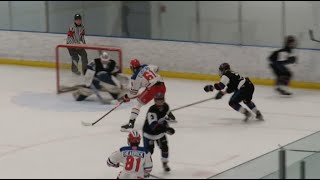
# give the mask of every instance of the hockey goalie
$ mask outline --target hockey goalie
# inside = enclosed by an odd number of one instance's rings
[[[119,69],[116,63],[116,61],[111,59],[108,52],[103,51],[100,56],[100,57],[95,59],[87,65],[87,69],[84,76],[84,85],[75,91],[73,95],[76,101],[83,101],[87,98],[92,95],[96,95],[101,103],[106,104],[110,104],[114,102],[116,103],[124,94],[126,94],[129,88],[129,78],[119,73]]]

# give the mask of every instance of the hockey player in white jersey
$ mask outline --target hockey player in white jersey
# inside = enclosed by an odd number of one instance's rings
[[[85,86],[78,89],[73,95],[76,101],[82,101],[93,94],[96,94],[99,100],[103,103],[109,103],[113,100],[117,100],[121,98],[128,90],[129,83],[129,79],[119,73],[119,69],[117,66],[115,61],[111,59],[107,52],[102,52],[99,58],[94,59],[94,61],[90,62],[87,66],[87,70],[84,77]],[[109,94],[109,98],[103,98],[100,93],[105,93]]]
[[[108,166],[118,168],[121,164],[123,165],[123,169],[119,174],[117,178],[118,179],[143,179],[150,176],[150,172],[152,171],[153,165],[152,161],[151,154],[148,150],[143,147],[139,147],[140,142],[141,138],[140,134],[136,131],[133,131],[129,133],[128,138],[128,146],[123,147],[119,150],[115,152],[108,158],[107,163]]]
[[[162,78],[158,73],[159,67],[154,65],[148,65],[144,64],[142,65],[139,60],[133,59],[130,63],[130,69],[132,70],[133,74],[131,78],[131,88],[130,93],[126,94],[123,98],[124,102],[129,102],[131,98],[138,96],[137,97],[137,102],[136,106],[132,108],[129,123],[122,126],[120,131],[127,131],[134,128],[135,121],[138,116],[140,112],[140,108],[154,99],[155,94],[159,93],[166,94],[166,87],[164,82]],[[175,121],[174,115],[170,112],[168,115],[168,120]],[[141,88],[146,88],[142,93],[138,95],[138,93]]]

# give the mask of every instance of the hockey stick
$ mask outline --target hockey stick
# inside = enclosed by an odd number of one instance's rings
[[[96,88],[92,83],[90,86],[90,88],[98,98],[99,100],[102,104],[106,104],[106,102],[105,102]]]
[[[100,121],[106,116],[119,107],[124,101],[120,101],[117,105],[108,112],[101,117],[99,119],[92,123],[90,123],[82,121],[82,125],[85,126],[93,126]]]
[[[123,103],[125,102],[122,100],[117,104],[115,104],[117,105],[108,112],[100,118],[94,122],[92,123],[90,123],[82,121],[82,125],[85,126],[93,126],[101,120],[106,116],[116,109]],[[134,99],[138,97],[139,96],[136,96],[129,99]]]
[[[174,111],[182,109],[188,107],[199,104],[204,102],[209,101],[213,99],[215,99],[215,97],[211,97],[211,98],[195,102],[196,103],[187,104],[189,105],[184,105],[184,106],[173,109],[167,112],[166,116],[167,116]],[[171,120],[168,122],[175,122],[176,124],[177,120]]]
[[[165,179],[151,174],[149,174],[149,176],[157,179]],[[121,163],[119,166],[124,167]]]
[[[309,30],[309,34],[310,40],[317,42],[319,42],[320,44],[320,40],[315,39],[314,36],[313,30]]]
[[[178,110],[188,107],[202,103],[208,101],[215,99],[215,97],[213,97],[199,101],[186,105],[185,105],[181,107],[176,108],[169,111],[168,113],[169,115],[169,112],[177,111]]]

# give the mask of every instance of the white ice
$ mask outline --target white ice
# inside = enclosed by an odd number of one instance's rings
[[[55,71],[52,69],[10,66],[0,66],[1,87],[0,91],[1,95],[0,106],[1,111],[0,128],[0,178],[115,178],[120,169],[106,167],[106,159],[114,151],[126,144],[127,133],[120,132],[120,126],[127,122],[130,114],[131,103],[122,106],[93,127],[82,127],[81,121],[93,122],[114,106],[112,105],[102,105],[94,101],[79,103],[73,101],[71,94],[55,95]],[[265,117],[266,121],[258,123],[254,121],[243,123],[241,114],[232,110],[228,105],[229,95],[218,101],[214,100],[174,112],[179,122],[171,125],[176,129],[176,135],[169,136],[170,156],[170,165],[173,171],[168,174],[163,174],[160,158],[160,151],[156,149],[154,155],[154,169],[152,174],[165,178],[206,178],[263,154],[278,148],[278,144],[284,145],[308,135],[319,130],[320,124],[319,118],[320,92],[303,90],[293,89],[294,94],[293,98],[281,98],[273,91],[272,87],[256,86],[254,101]],[[173,79],[165,79],[167,86],[167,101],[173,108],[181,106],[207,98],[215,94],[208,94],[203,91],[203,86],[210,82]],[[144,121],[146,111],[150,104],[144,107],[137,121],[137,128],[141,128]]]

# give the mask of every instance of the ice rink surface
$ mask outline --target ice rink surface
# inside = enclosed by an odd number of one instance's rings
[[[8,66],[0,66],[1,86],[0,90],[1,96],[0,107],[1,111],[0,128],[0,178],[116,178],[120,169],[109,168],[106,164],[106,159],[111,153],[127,143],[127,133],[120,132],[120,126],[127,123],[133,103],[124,104],[119,108],[93,127],[85,127],[81,125],[81,121],[93,122],[115,105],[102,105],[98,102],[90,101],[80,103],[74,101],[70,93],[59,95],[55,94],[55,69]],[[284,145],[318,131],[320,127],[320,91],[293,89],[294,96],[290,98],[280,98],[274,91],[272,87],[264,86],[256,86],[254,101],[265,117],[265,122],[251,121],[247,123],[242,122],[243,115],[231,109],[228,105],[230,95],[226,95],[220,101],[214,100],[173,112],[179,122],[171,125],[176,129],[176,135],[169,136],[170,160],[171,172],[167,174],[163,173],[160,158],[160,151],[156,148],[153,156],[154,168],[152,174],[165,178],[206,178],[263,154],[278,148],[278,144]],[[167,102],[174,108],[214,96],[215,93],[206,94],[202,87],[210,82],[173,79],[165,79],[167,87]],[[144,121],[145,114],[151,103],[143,107],[135,128],[140,129]]]

